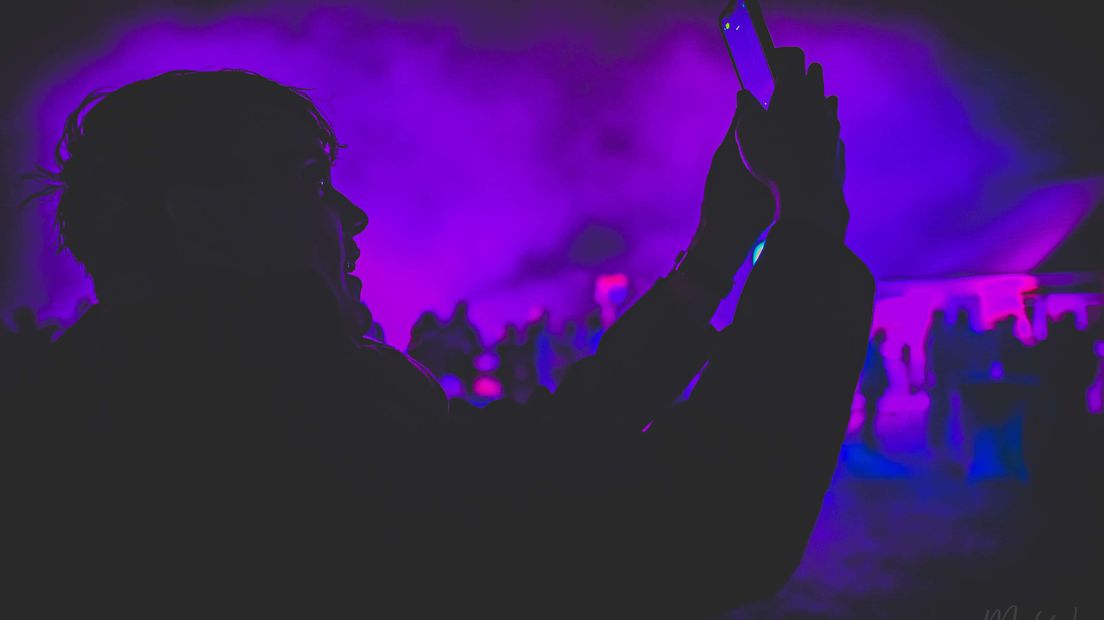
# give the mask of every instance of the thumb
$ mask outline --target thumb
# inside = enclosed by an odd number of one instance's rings
[[[737,108],[734,122],[737,139],[745,138],[749,133],[756,133],[762,126],[766,112],[762,105],[747,89],[738,91],[737,100]]]
[[[737,99],[736,122],[739,122],[743,118],[754,117],[764,114],[765,110],[762,105],[751,92],[745,89],[741,89],[737,94]]]
[[[748,90],[741,90],[737,97],[737,109],[735,135],[737,145],[748,169],[755,173],[755,168],[752,162],[748,161],[748,149],[757,154],[762,149],[761,145],[767,132],[767,113],[759,101]]]

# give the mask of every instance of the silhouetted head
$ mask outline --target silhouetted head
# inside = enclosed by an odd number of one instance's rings
[[[527,336],[530,336],[542,334],[548,331],[548,327],[550,320],[549,313],[547,310],[543,310],[539,317],[527,324],[525,332],[526,331]]]
[[[437,314],[431,311],[425,311],[420,315],[411,328],[411,333],[412,337],[417,337],[436,330],[441,327],[441,321]]]
[[[464,322],[468,321],[469,313],[469,302],[465,300],[459,300],[455,306],[450,321],[453,322]]]
[[[873,341],[877,346],[881,347],[885,342],[887,338],[886,329],[877,329],[873,335]]]
[[[946,311],[942,309],[935,309],[932,313],[928,328],[928,332],[942,333],[946,331],[948,327]]]
[[[347,310],[358,302],[360,282],[345,275],[351,273],[359,253],[352,238],[367,226],[367,216],[332,186],[330,172],[340,144],[328,122],[303,92],[246,71],[224,70],[207,72],[173,71],[111,91],[92,94],[70,115],[57,151],[58,171],[51,176],[60,195],[57,215],[62,243],[89,270],[102,301],[120,303],[172,285],[175,274],[215,272],[246,278],[309,276],[323,281]]]
[[[956,314],[956,326],[960,328],[971,328],[971,321],[969,311],[964,308],[959,308]]]

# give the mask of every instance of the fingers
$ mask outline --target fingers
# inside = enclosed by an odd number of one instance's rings
[[[737,94],[737,116],[740,116],[741,114],[753,109],[762,109],[762,105],[752,94],[748,89],[741,89]]]
[[[793,47],[780,47],[769,51],[768,55],[776,85],[776,89],[787,90],[798,88],[801,84],[806,74],[805,65],[805,54],[801,48]]]
[[[837,144],[835,167],[835,174],[837,179],[841,186],[845,182],[846,172],[845,147],[843,140],[839,140]]]
[[[828,130],[828,143],[833,149],[839,140],[840,130],[840,123],[838,117],[838,97],[832,96],[826,99],[826,126]]]
[[[740,90],[737,96],[737,112],[735,134],[736,141],[742,158],[748,169],[754,174],[754,164],[748,161],[748,152],[754,152],[762,149],[761,145],[769,133],[767,125],[767,112],[759,101],[748,90]],[[751,146],[751,151],[744,150],[747,146]]]
[[[750,91],[745,89],[739,91],[737,95],[737,108],[735,120],[735,127],[737,135],[746,128],[750,126],[757,126],[762,124],[762,119],[765,114],[765,110],[762,105]]]
[[[806,87],[810,96],[818,99],[824,97],[824,82],[822,66],[818,63],[813,63],[809,65],[806,81]]]

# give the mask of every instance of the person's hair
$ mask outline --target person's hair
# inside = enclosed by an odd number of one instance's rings
[[[59,250],[67,249],[95,276],[132,268],[139,262],[153,260],[163,251],[167,223],[162,206],[166,191],[175,186],[216,186],[234,179],[233,158],[224,147],[245,136],[243,127],[254,127],[262,111],[266,122],[286,125],[306,122],[329,157],[334,160],[340,145],[329,122],[302,89],[286,86],[249,71],[228,69],[215,71],[172,71],[113,90],[93,92],[69,115],[55,153],[56,170],[41,169],[33,175],[44,185],[27,200],[56,197]]]

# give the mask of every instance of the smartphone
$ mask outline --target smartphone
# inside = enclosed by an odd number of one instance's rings
[[[768,106],[774,87],[774,80],[767,55],[767,51],[774,48],[757,0],[731,0],[720,16],[719,23],[741,87],[747,90],[761,102],[764,107]]]

